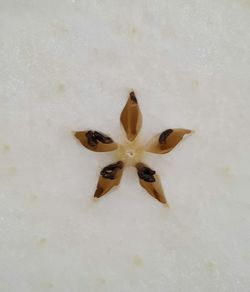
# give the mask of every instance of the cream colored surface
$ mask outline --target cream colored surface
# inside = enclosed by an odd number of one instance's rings
[[[36,292],[45,291],[68,292],[133,292],[211,292],[246,292],[250,290],[249,273],[250,249],[249,239],[250,173],[249,163],[250,85],[250,2],[246,0],[203,0],[136,1],[24,0],[0,0],[0,260],[0,292]],[[133,168],[126,170],[119,187],[97,202],[92,199],[100,169],[113,161],[111,154],[90,152],[74,139],[71,132],[92,128],[108,134],[118,143],[123,142],[118,118],[131,89],[135,90],[143,116],[143,125],[140,138],[143,143],[166,128],[188,128],[196,131],[167,155],[146,154],[143,160],[160,175],[170,208],[165,208],[141,188]]]

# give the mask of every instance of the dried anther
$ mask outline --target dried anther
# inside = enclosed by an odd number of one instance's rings
[[[136,166],[138,175],[139,177],[140,178],[147,182],[155,182],[155,180],[154,176],[156,172],[148,167],[144,166],[142,163],[138,163]]]
[[[113,140],[109,137],[105,135],[102,133],[95,131],[94,130],[94,135],[95,139],[101,142],[101,143],[108,144],[113,143]]]
[[[173,131],[172,129],[169,129],[164,131],[160,134],[159,138],[159,142],[160,144],[164,144],[165,143],[167,138]]]
[[[94,197],[99,198],[106,194],[110,190],[114,187],[119,185],[122,176],[123,170],[126,165],[133,165],[137,170],[140,185],[153,197],[167,206],[167,202],[158,176],[155,171],[142,162],[142,155],[144,151],[160,154],[168,153],[176,146],[177,146],[186,134],[190,134],[192,130],[184,129],[168,129],[156,135],[147,145],[143,146],[139,145],[136,139],[142,125],[142,116],[135,93],[132,91],[129,95],[127,102],[120,116],[120,121],[126,135],[127,141],[122,145],[118,145],[108,136],[98,131],[85,131],[75,132],[75,136],[80,142],[84,146],[90,150],[97,152],[104,152],[116,150],[117,162],[108,165],[101,170],[98,181]]]
[[[118,170],[123,168],[123,162],[121,161],[116,162],[118,163],[114,163],[107,166],[103,168],[100,174],[105,178],[108,179],[115,179],[116,174]]]
[[[96,146],[98,142],[105,143],[103,144],[108,144],[113,143],[113,140],[109,137],[99,132],[95,131],[87,131],[86,135],[89,145],[93,146],[94,147]]]
[[[134,92],[133,91],[130,93],[130,97],[131,101],[135,102],[133,103],[138,103],[137,100],[137,99]]]
[[[87,138],[89,145],[92,145],[90,146],[95,147],[97,144],[97,140],[93,132],[92,131],[88,131],[85,135]]]

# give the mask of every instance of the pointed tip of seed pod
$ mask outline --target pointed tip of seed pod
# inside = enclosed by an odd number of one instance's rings
[[[131,102],[132,101],[135,103],[137,103],[137,99],[133,90],[132,90],[129,95],[130,95]]]
[[[100,187],[98,186],[94,194],[94,198],[98,199],[99,198],[104,194],[104,190]]]
[[[83,132],[75,131],[70,132],[72,133],[72,135],[78,139],[81,137],[81,133]]]
[[[166,202],[161,204],[164,206],[162,207],[169,208],[169,204]]]
[[[94,196],[92,199],[92,201],[96,203],[97,202],[99,201],[99,198]]]

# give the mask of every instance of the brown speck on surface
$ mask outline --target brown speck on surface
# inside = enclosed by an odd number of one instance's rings
[[[106,280],[105,279],[100,277],[101,278],[97,278],[96,280],[97,284],[102,285],[106,284]]]
[[[3,152],[8,152],[10,149],[10,145],[8,144],[3,144],[2,147]]]
[[[67,33],[68,31],[68,29],[64,24],[60,23],[56,22],[58,23],[52,23],[50,24],[51,30],[55,33]]]
[[[57,86],[57,92],[60,93],[64,93],[65,91],[65,85],[63,83],[59,83]]]
[[[225,165],[218,167],[216,170],[216,171],[218,174],[219,175],[225,179],[227,180],[233,178],[234,174],[232,169],[230,165]]]
[[[232,175],[232,170],[230,166],[228,165],[226,165],[221,168],[223,169],[221,169],[223,174],[228,175]]]
[[[192,80],[192,85],[193,89],[197,89],[199,86],[199,81],[197,80]]]
[[[142,267],[143,265],[143,259],[139,256],[137,255],[133,257],[133,266],[136,267]]]
[[[47,239],[45,238],[40,238],[38,241],[38,246],[40,247],[44,247],[47,243]]]
[[[133,26],[129,28],[128,33],[129,38],[131,39],[135,38],[136,34],[137,36],[138,31],[136,27],[134,26]]]
[[[206,267],[209,271],[213,271],[215,267],[215,263],[212,261],[209,260],[205,262],[205,265]]]
[[[10,166],[8,170],[9,170],[9,174],[11,175],[15,175],[17,171],[17,168],[14,166]]]
[[[38,198],[38,196],[36,194],[32,193],[28,194],[27,193],[27,198],[30,204],[31,203],[32,204],[36,202]]]
[[[54,286],[53,282],[48,282],[47,285],[48,288],[54,288]]]

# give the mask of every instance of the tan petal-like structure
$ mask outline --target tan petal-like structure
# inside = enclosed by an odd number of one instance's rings
[[[122,125],[126,134],[127,138],[129,141],[133,141],[135,139],[139,132],[141,128],[142,124],[142,116],[138,103],[137,99],[133,91],[129,93],[129,96],[127,102],[121,114],[120,119]]]
[[[115,150],[118,147],[116,143],[108,136],[100,132],[94,131],[89,131],[82,131],[76,132],[74,133],[75,137],[79,140],[81,144],[87,148],[92,151],[99,152],[106,152]]]
[[[101,170],[96,190],[94,196],[95,198],[99,198],[106,194],[109,190],[115,186],[119,185],[122,175],[124,167],[124,164],[121,160],[117,162],[109,165],[105,167]]]
[[[137,173],[139,178],[140,185],[153,197],[162,203],[166,205],[167,205],[167,203],[159,178],[156,174],[156,172],[143,163],[140,163],[136,164]]]
[[[186,129],[177,128],[175,129],[168,129],[155,136],[148,144],[145,148],[145,151],[158,154],[164,154],[169,152],[182,140],[184,135],[193,133],[191,132],[193,131]]]

